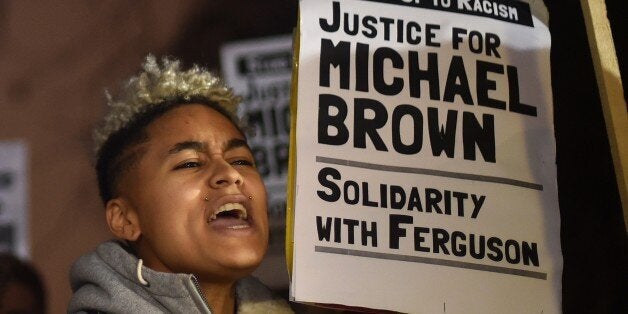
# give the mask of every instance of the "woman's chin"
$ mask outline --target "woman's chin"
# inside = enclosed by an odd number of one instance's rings
[[[241,248],[234,251],[229,255],[219,261],[219,269],[220,274],[216,274],[214,269],[212,269],[213,274],[207,274],[213,277],[219,276],[227,279],[236,280],[247,276],[254,272],[262,262],[265,251],[253,250],[245,250]]]

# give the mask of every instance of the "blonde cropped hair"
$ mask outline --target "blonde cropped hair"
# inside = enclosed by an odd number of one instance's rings
[[[243,128],[243,123],[237,117],[237,107],[242,98],[235,95],[231,89],[227,87],[220,78],[207,70],[196,65],[185,71],[181,69],[179,60],[166,57],[162,58],[161,65],[153,55],[148,55],[142,66],[142,71],[128,80],[124,86],[118,98],[114,98],[106,91],[108,110],[102,126],[94,131],[94,141],[96,153],[98,152],[111,135],[126,127],[139,115],[153,106],[167,102],[178,101],[202,101],[215,104],[224,110],[239,128]]]

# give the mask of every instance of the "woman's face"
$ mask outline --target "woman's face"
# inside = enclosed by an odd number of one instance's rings
[[[245,138],[229,119],[209,107],[197,103],[173,108],[147,126],[148,141],[136,147],[141,156],[138,162],[123,179],[119,187],[119,198],[125,201],[136,214],[141,235],[136,242],[139,254],[146,266],[158,271],[196,274],[202,280],[229,280],[247,275],[259,265],[266,251],[268,242],[267,198],[264,186]]]

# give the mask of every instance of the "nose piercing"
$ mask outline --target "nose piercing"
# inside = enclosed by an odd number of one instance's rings
[[[253,196],[248,196],[249,200],[252,200],[253,198]]]

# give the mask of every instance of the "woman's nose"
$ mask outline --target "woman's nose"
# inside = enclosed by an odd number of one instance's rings
[[[209,184],[213,188],[219,188],[227,186],[234,184],[237,185],[241,185],[243,181],[241,174],[230,164],[226,161],[222,159],[214,160],[214,165]]]

